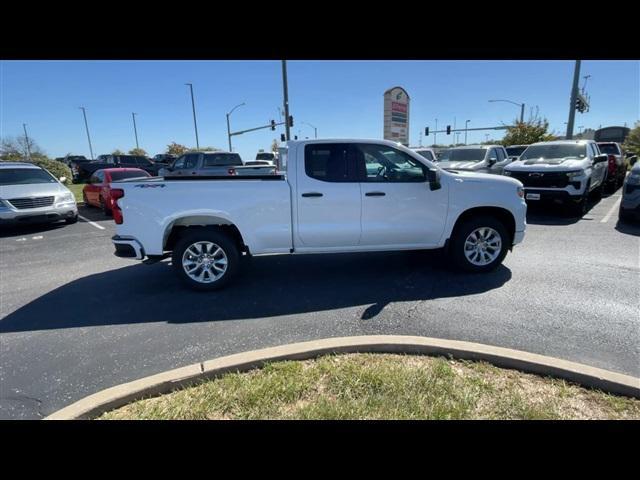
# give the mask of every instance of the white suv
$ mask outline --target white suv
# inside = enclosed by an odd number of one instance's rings
[[[532,144],[523,152],[518,161],[513,162],[504,168],[504,175],[510,176],[522,182],[525,188],[525,201],[530,202],[538,202],[546,200],[568,204],[577,215],[581,216],[586,213],[588,197],[591,192],[601,195],[607,174],[607,155],[601,154],[596,142],[591,140],[559,140],[561,141],[541,142]]]

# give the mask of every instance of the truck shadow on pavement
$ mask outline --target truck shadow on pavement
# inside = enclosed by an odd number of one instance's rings
[[[500,287],[510,280],[511,272],[504,264],[488,274],[467,274],[453,272],[447,269],[441,252],[402,252],[292,256],[284,255],[246,259],[236,282],[222,290],[213,292],[194,292],[183,286],[167,261],[150,266],[139,264],[78,279],[43,295],[0,320],[0,333],[154,322],[183,323],[251,319],[316,312],[358,306],[363,307],[362,320],[371,320],[391,302],[421,301],[483,293]]]

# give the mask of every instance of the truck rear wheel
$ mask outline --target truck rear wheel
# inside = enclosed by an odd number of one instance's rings
[[[172,264],[177,274],[186,285],[195,290],[214,290],[222,288],[230,282],[237,272],[239,261],[239,250],[234,241],[225,233],[213,230],[200,228],[188,231],[178,240],[172,255]]]
[[[480,216],[466,220],[455,228],[451,241],[451,248],[450,253],[455,266],[464,271],[477,273],[491,271],[498,267],[502,262],[510,245],[510,235],[502,222],[494,217],[486,216]]]

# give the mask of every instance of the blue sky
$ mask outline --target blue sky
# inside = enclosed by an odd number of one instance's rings
[[[252,128],[278,119],[278,108],[283,105],[280,61],[1,61],[0,66],[0,136],[22,135],[22,124],[26,122],[29,133],[50,156],[55,157],[69,153],[90,155],[79,105],[86,107],[94,154],[108,153],[117,148],[125,150],[135,147],[131,112],[136,112],[140,145],[151,155],[163,152],[170,141],[196,146],[187,81],[194,85],[200,145],[227,149],[225,113],[238,104],[246,102],[231,115],[232,130]],[[403,86],[411,96],[410,118],[410,144],[417,145],[425,125],[434,130],[436,117],[439,129],[457,120],[458,129],[469,119],[469,128],[510,123],[519,113],[519,107],[506,103],[487,103],[490,98],[506,99],[525,103],[527,116],[531,106],[549,120],[551,129],[564,135],[574,63],[568,61],[289,61],[288,65],[290,106],[295,122],[292,133],[313,139],[314,129],[300,122],[307,122],[317,127],[319,138],[336,137],[381,138],[383,129],[383,91],[395,85]],[[586,88],[591,97],[591,109],[587,114],[576,114],[576,127],[593,128],[610,125],[633,125],[640,117],[640,61],[583,61],[581,75],[591,75]],[[268,150],[273,139],[279,137],[284,128],[279,126],[277,131],[265,130],[233,137],[233,148],[245,159],[253,158],[258,149]],[[469,132],[468,143],[485,140],[485,132]],[[438,143],[453,138],[440,133]],[[492,132],[490,138],[501,138],[501,132]],[[422,143],[432,143],[432,135]]]

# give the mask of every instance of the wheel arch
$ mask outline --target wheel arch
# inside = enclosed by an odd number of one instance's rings
[[[516,222],[513,213],[507,209],[495,206],[483,206],[479,207],[474,207],[463,211],[456,219],[450,233],[447,243],[449,243],[451,239],[460,225],[467,220],[479,216],[490,216],[496,218],[504,224],[510,236],[510,246],[512,243],[515,236]]]
[[[171,221],[165,228],[163,236],[163,250],[172,250],[180,237],[186,230],[191,231],[196,228],[207,229],[214,229],[225,232],[235,241],[240,251],[249,251],[248,247],[245,243],[244,239],[238,227],[228,219],[221,216],[201,214],[189,215],[177,218]]]

